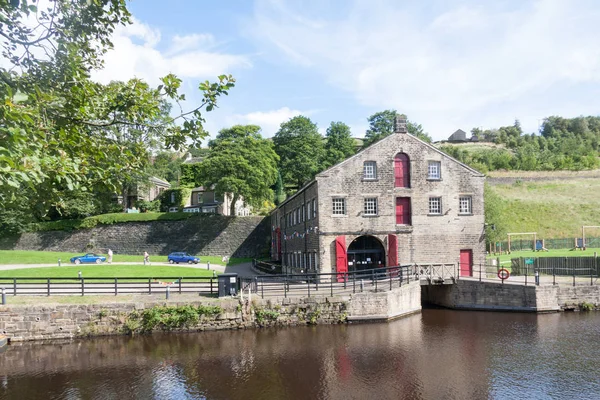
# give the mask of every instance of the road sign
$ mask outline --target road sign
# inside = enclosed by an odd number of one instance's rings
[[[534,264],[534,259],[532,258],[526,258],[525,260],[525,264],[530,265]]]

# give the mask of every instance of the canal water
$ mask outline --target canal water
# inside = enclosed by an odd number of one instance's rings
[[[428,309],[419,314],[388,323],[227,331],[130,337],[114,337],[41,344],[10,345],[0,355],[0,399],[374,399],[600,399],[600,313],[523,314],[474,312]]]

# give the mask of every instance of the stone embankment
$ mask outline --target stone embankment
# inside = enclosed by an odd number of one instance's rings
[[[145,251],[154,255],[165,255],[173,251],[184,251],[194,254],[236,257],[259,257],[268,254],[270,242],[270,231],[269,218],[261,217],[229,217],[217,215],[203,215],[180,221],[158,221],[121,223],[110,225],[99,225],[95,228],[69,231],[54,231],[25,233],[15,237],[0,237],[0,249],[84,252],[91,251],[104,253],[109,248],[117,254],[141,254]]]
[[[377,320],[388,320],[421,311],[421,289],[418,281],[392,290],[383,292],[366,292],[345,296],[299,298],[278,298],[262,299],[255,297],[213,299],[198,301],[198,297],[190,298],[173,296],[170,301],[151,301],[131,303],[112,303],[85,305],[59,304],[29,305],[0,305],[0,334],[7,336],[10,342],[28,341],[137,333],[148,331],[148,320],[160,318],[161,311],[170,331],[193,331],[239,329],[268,326],[288,326],[312,324],[330,324]],[[174,319],[168,316],[179,307],[189,307],[185,310],[179,309],[179,317]],[[177,325],[177,318],[188,318],[183,327]],[[197,317],[191,316],[189,310],[196,313],[201,310]],[[149,331],[163,329],[160,324]],[[166,313],[164,307],[169,307]]]

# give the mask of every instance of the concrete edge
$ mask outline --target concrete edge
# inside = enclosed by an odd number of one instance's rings
[[[4,347],[8,344],[8,338],[4,335],[0,335],[0,349]]]
[[[358,316],[348,316],[347,321],[351,323],[353,322],[357,323],[364,322],[384,322],[391,321],[405,317],[414,314],[421,312],[421,308],[415,308],[415,309],[404,311],[398,314],[390,316],[388,315],[380,315]]]

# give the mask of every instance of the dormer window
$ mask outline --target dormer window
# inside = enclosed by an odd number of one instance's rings
[[[363,179],[368,180],[373,180],[377,178],[377,173],[376,162],[374,161],[365,161],[363,165]]]

